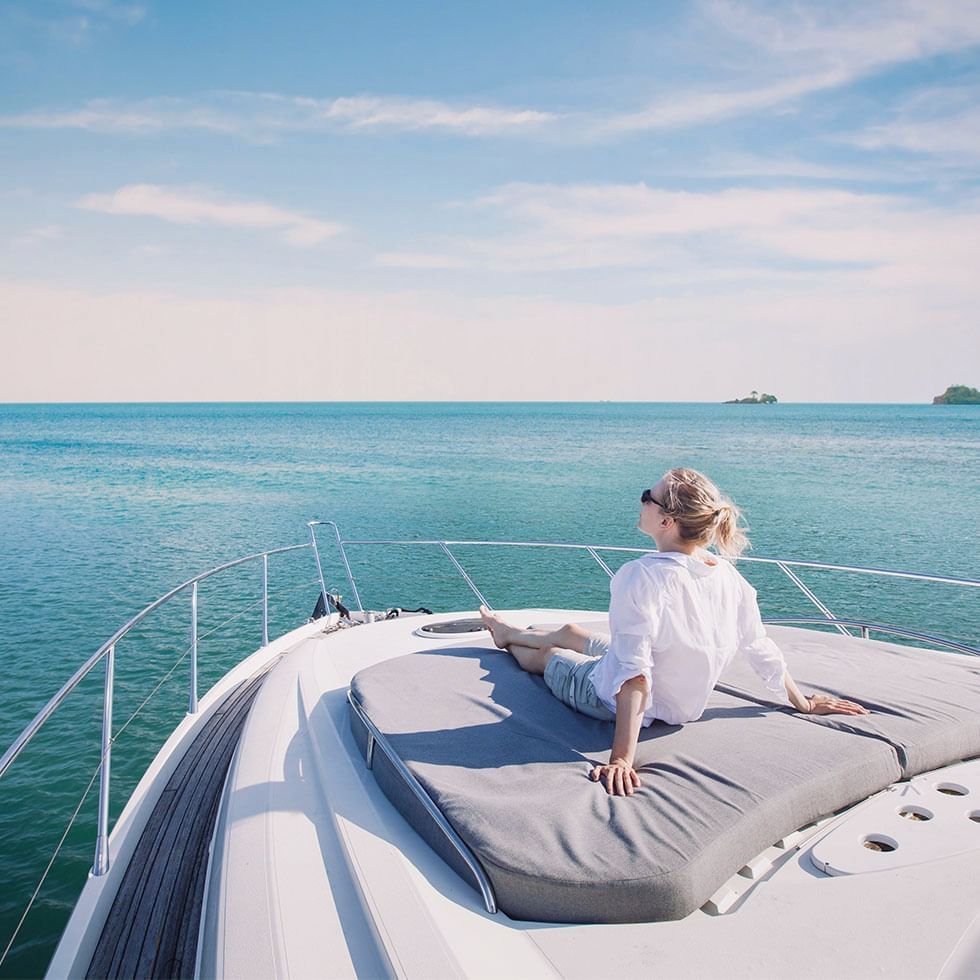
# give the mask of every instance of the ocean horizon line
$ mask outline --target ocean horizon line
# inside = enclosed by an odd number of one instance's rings
[[[560,405],[713,405],[738,404],[730,401],[701,400],[578,399],[574,400],[534,399],[377,399],[308,400],[302,399],[283,400],[271,399],[249,400],[182,400],[167,400],[49,401],[0,401],[0,407],[43,407],[174,406],[265,406],[290,405]],[[809,406],[893,406],[910,407],[924,405],[932,407],[934,403],[925,401],[800,401],[780,399],[775,405]]]

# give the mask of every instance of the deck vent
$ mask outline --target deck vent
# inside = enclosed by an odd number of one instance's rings
[[[893,870],[931,863],[958,855],[980,855],[980,811],[974,801],[980,796],[980,758],[914,777],[908,783],[900,782],[837,818],[829,831],[816,840],[809,852],[810,862],[819,870],[831,875],[849,875]]]
[[[480,619],[470,618],[433,623],[420,627],[415,631],[416,635],[436,638],[455,635],[480,633],[488,631]]]
[[[899,816],[911,821],[927,821],[933,819],[935,813],[923,807],[914,805],[909,805],[898,809]]]

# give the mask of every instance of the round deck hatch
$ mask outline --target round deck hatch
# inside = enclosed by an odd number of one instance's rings
[[[437,637],[488,632],[480,619],[470,618],[468,619],[461,619],[429,624],[418,628],[415,633],[420,636]]]

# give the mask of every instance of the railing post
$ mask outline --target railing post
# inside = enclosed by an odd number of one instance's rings
[[[263,554],[263,616],[262,639],[262,647],[267,646],[269,642],[268,623],[268,554]]]
[[[364,608],[356,584],[347,556],[343,541],[340,534],[338,526],[333,522],[325,522],[332,526],[335,534],[336,541],[346,572],[353,596],[359,611],[364,612]]]
[[[614,576],[613,572],[605,561],[601,557],[594,548],[588,547],[586,550],[605,572],[610,579]]]
[[[460,563],[449,549],[445,541],[440,541],[439,545],[458,571],[470,589],[478,599],[480,603],[492,611],[493,607],[478,588]]]
[[[307,523],[317,568],[321,591],[321,597],[325,615],[329,608],[326,589],[322,571],[322,567],[315,534],[314,527],[318,522],[312,521]]]
[[[837,618],[831,611],[801,579],[798,575],[793,572],[787,565],[780,561],[776,561],[776,564],[790,579],[824,615],[830,622],[835,622]],[[839,624],[835,623],[836,630],[843,635],[847,636],[851,635],[847,629]]]
[[[112,738],[112,719],[114,672],[114,644],[108,648],[106,658],[103,712],[102,751],[100,767],[100,778],[96,849],[92,872],[94,876],[101,876],[107,873],[109,866],[108,825],[110,778],[110,765]]]
[[[312,546],[316,561],[322,596],[325,611],[329,608],[327,591],[325,587],[319,553],[314,530],[315,525],[323,525],[332,527],[334,532],[338,548],[348,579],[353,597],[359,611],[363,612],[364,608],[351,569],[337,524],[332,521],[325,521],[315,520],[308,523]]]
[[[188,713],[196,714],[198,710],[198,582],[195,581],[192,586],[191,605],[191,651],[189,704]]]
[[[868,626],[860,626],[860,634],[861,638],[866,640],[869,639],[870,633]]]

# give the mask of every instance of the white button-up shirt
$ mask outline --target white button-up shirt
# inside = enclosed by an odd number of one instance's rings
[[[703,551],[691,556],[676,552],[655,553],[627,563],[612,577],[609,617],[611,640],[609,649],[590,674],[598,697],[612,712],[616,710],[615,698],[625,681],[642,674],[648,681],[650,689],[643,719],[644,728],[657,718],[673,725],[699,719],[721,674],[737,653],[744,654],[771,693],[786,700],[784,681],[785,665],[781,651],[765,632],[754,589],[728,561]]]

